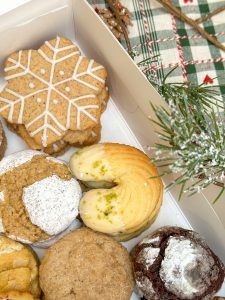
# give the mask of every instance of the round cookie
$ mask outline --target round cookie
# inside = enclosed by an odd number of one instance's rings
[[[33,250],[29,247],[21,244],[3,236],[0,236],[0,300],[4,293],[9,293],[12,297],[16,293],[12,292],[11,291],[23,292],[27,292],[38,298],[40,296],[39,277],[38,265],[39,265],[37,257]]]
[[[1,122],[0,123],[0,161],[3,157],[7,146],[7,142],[6,138]]]
[[[122,300],[126,300],[130,299],[134,285],[132,269],[128,252],[124,247],[109,237],[86,228],[82,228],[75,231],[66,236],[48,249],[40,266],[40,284],[45,296],[45,300],[83,300],[81,299],[90,300],[94,299],[103,300],[110,300],[115,299]]]
[[[93,60],[82,56],[78,48],[68,38],[56,36],[56,38],[46,42],[37,50],[21,50],[10,55],[5,63],[5,77],[7,84],[0,94],[0,115],[5,118],[9,122],[15,124],[21,124],[25,125],[27,131],[37,144],[45,148],[61,140],[68,130],[85,130],[93,127],[98,124],[101,112],[101,106],[100,101],[97,96],[101,93],[105,86],[105,82],[107,73],[104,67]],[[16,100],[17,105],[14,104]]]
[[[64,231],[76,218],[78,214],[78,207],[81,196],[81,189],[78,183],[72,176],[66,164],[41,152],[32,150],[24,150],[4,158],[0,163],[0,194],[1,198],[0,205],[0,218],[2,222],[1,231],[9,237],[27,243],[42,242],[54,237]]]
[[[225,270],[224,266],[220,260],[212,251],[201,237],[196,232],[177,227],[171,227],[167,226],[157,230],[152,234],[143,239],[132,251],[132,255],[133,267],[137,286],[141,296],[148,300],[203,300],[212,299],[214,295],[221,287],[225,276]]]

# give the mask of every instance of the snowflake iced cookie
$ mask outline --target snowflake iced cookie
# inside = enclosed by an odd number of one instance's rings
[[[12,154],[4,158],[0,163],[0,218],[1,222],[0,231],[10,238],[27,243],[43,242],[54,237],[67,229],[76,218],[78,214],[78,208],[81,195],[81,190],[77,181],[73,179],[69,170],[66,164],[59,160],[45,155],[44,153],[32,150],[25,150],[20,152]]]
[[[24,50],[11,54],[8,58],[5,64],[5,78],[8,83],[4,89],[0,94],[0,115],[4,117],[9,123],[24,125],[30,137],[42,148],[53,144],[61,140],[68,130],[78,130],[82,131],[96,126],[99,122],[101,111],[101,104],[98,98],[105,86],[106,72],[105,68],[97,63],[93,60],[82,56],[78,48],[69,40],[63,37],[58,37],[50,41],[46,41],[38,50]]]
[[[33,138],[31,138],[26,129],[24,125],[12,124],[8,122],[6,122],[7,126],[11,131],[15,133],[23,139],[29,147],[35,150],[41,150],[46,153],[53,156],[58,156],[62,155],[68,150],[70,146],[65,140],[61,140],[56,142],[52,144],[47,147],[40,149],[41,148],[40,145],[37,144]],[[70,131],[73,132],[75,131]],[[84,132],[83,130],[82,133]],[[82,135],[84,134],[79,134]]]
[[[94,127],[83,130],[68,130],[65,135],[61,140],[54,143],[46,147],[43,147],[36,143],[34,139],[30,136],[24,125],[20,124],[13,124],[6,121],[8,128],[22,138],[26,143],[29,147],[35,150],[41,150],[46,153],[50,155],[57,156],[62,155],[69,149],[70,145],[77,147],[81,147],[86,145],[90,145],[96,143],[100,140],[101,134],[101,124],[100,122],[96,125]],[[109,96],[109,92],[106,86],[98,96],[101,106],[101,113],[103,113],[106,108],[108,102]]]

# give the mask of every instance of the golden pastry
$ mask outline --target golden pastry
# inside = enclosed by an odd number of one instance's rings
[[[70,168],[73,174],[80,180],[91,185],[99,188],[88,191],[81,200],[80,205],[80,216],[86,225],[94,230],[108,234],[121,241],[128,240],[139,234],[149,226],[155,219],[161,207],[163,190],[162,182],[159,177],[155,178],[158,174],[156,168],[147,155],[135,148],[130,146],[110,143],[99,144],[83,148],[72,156],[70,160]],[[111,188],[105,188],[105,183],[111,182],[114,186]]]
[[[38,279],[38,260],[36,255],[31,248],[14,241],[6,237],[0,236],[0,292],[18,291],[19,292],[28,292],[38,298],[40,295],[40,289]]]

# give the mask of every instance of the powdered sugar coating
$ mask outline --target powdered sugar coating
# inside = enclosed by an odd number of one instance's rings
[[[53,175],[35,183],[23,189],[23,201],[26,208],[30,217],[31,222],[36,225],[44,231],[50,236],[58,234],[67,228],[78,215],[78,210],[79,202],[81,198],[82,194],[81,189],[77,181],[73,178],[68,181],[60,179],[57,175]]]
[[[184,237],[170,237],[168,241],[167,247],[165,251],[165,256],[161,264],[160,276],[166,287],[169,291],[177,295],[182,298],[185,297],[185,299],[194,299],[194,296],[204,293],[210,283],[211,282],[207,282],[207,274],[211,271],[214,264],[214,260],[209,256],[207,251],[200,245],[193,244],[191,240]]]
[[[27,162],[32,160],[33,157],[37,155],[46,155],[43,153],[38,151],[32,150],[22,150],[24,151],[17,152],[10,155],[4,158],[0,161],[0,175],[1,175]]]
[[[157,248],[150,247],[146,248],[143,248],[139,254],[138,261],[140,261],[141,264],[144,261],[147,267],[151,266],[154,262],[157,257],[158,257],[160,250],[160,248]]]
[[[150,239],[149,237],[144,238],[140,243],[140,244],[144,244],[146,243],[150,244],[148,243],[153,244],[157,243],[161,240],[160,239],[158,236]]]

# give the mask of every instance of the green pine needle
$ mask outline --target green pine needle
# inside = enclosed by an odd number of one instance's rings
[[[176,180],[168,186],[170,188],[175,185],[181,185],[179,200],[184,193],[192,195],[203,190],[212,184],[216,184],[221,189],[214,202],[221,198],[225,191],[224,181],[225,175],[225,114],[224,103],[217,98],[218,94],[215,87],[210,87],[203,85],[188,85],[172,83],[174,84],[166,83],[166,77],[161,85],[155,86],[168,105],[168,111],[162,107],[151,105],[158,120],[153,122],[157,124],[163,132],[158,134],[163,143],[155,144],[153,148],[154,154],[154,161],[159,167],[164,162],[163,166],[167,168],[166,173],[172,172],[177,174]]]

